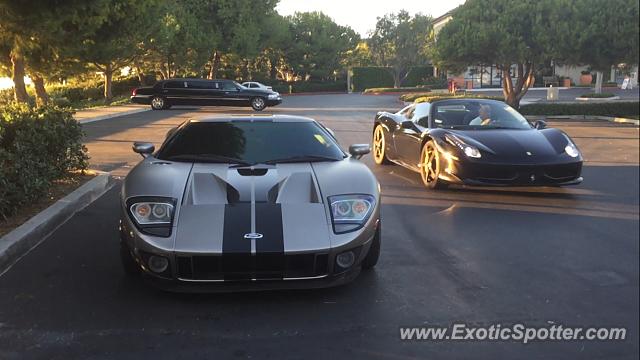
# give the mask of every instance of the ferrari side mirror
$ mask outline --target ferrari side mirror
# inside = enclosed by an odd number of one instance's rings
[[[371,149],[369,144],[352,144],[349,148],[349,152],[354,158],[359,159],[363,156],[369,153],[370,153]]]
[[[401,123],[401,127],[407,129],[414,129],[414,123],[410,120],[406,120]]]
[[[152,143],[144,142],[135,142],[132,147],[134,152],[141,154],[141,155],[145,158],[154,152],[155,148],[155,147]]]
[[[539,130],[544,129],[547,127],[547,123],[543,120],[538,120],[533,123],[534,128],[535,128]]]

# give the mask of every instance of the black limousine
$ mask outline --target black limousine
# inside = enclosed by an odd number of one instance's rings
[[[231,106],[251,106],[255,111],[260,111],[269,106],[274,106],[281,103],[282,99],[279,93],[269,90],[247,88],[231,80],[178,79],[170,79],[157,82],[153,87],[142,87],[134,89],[130,100],[135,103],[151,105],[152,110],[168,109],[173,105],[208,105]]]

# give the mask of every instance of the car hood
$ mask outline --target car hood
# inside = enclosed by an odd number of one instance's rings
[[[218,253],[243,253],[252,251],[251,236],[260,237],[255,242],[255,252],[260,253],[280,253],[285,249],[289,252],[331,248],[330,239],[331,223],[320,193],[317,180],[309,163],[300,164],[283,164],[253,168],[234,168],[226,164],[195,164],[185,186],[184,195],[177,219],[176,227],[175,251]]]
[[[450,132],[468,144],[475,146],[494,157],[510,161],[539,161],[545,159],[554,159],[559,155],[564,153],[564,148],[567,143],[567,139],[564,134],[554,129],[540,130],[530,129],[517,130],[503,129],[495,129],[493,130],[451,130]]]

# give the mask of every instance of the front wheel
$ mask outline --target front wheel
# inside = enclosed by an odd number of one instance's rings
[[[266,103],[264,99],[264,98],[259,97],[255,97],[251,99],[251,107],[256,111],[261,111],[266,107]]]
[[[377,125],[374,130],[373,139],[373,148],[374,162],[379,165],[387,164],[391,163],[390,162],[387,157],[385,152],[386,146],[384,134],[384,130],[382,125]]]
[[[154,110],[162,110],[168,108],[168,105],[163,97],[159,96],[154,96],[151,100],[151,108]]]
[[[121,242],[120,247],[120,254],[122,266],[124,271],[126,275],[130,277],[137,276],[140,272],[138,265],[133,257],[130,250],[128,246]]]
[[[420,159],[420,172],[423,183],[428,189],[438,189],[445,188],[448,184],[439,178],[441,171],[440,154],[433,140],[430,141],[426,142],[422,149]]]
[[[373,239],[372,238],[372,243],[366,256],[362,263],[362,269],[370,269],[374,267],[377,263],[379,259],[380,254],[381,240],[381,221],[377,227],[376,232]]]

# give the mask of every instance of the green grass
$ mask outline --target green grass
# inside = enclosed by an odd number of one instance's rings
[[[615,97],[616,95],[612,93],[587,93],[580,95],[580,97],[585,98],[608,98]]]
[[[431,91],[432,90],[428,87],[408,87],[390,88],[386,88],[382,87],[384,88],[369,88],[364,90],[365,95],[366,94],[377,93],[383,93],[387,92],[398,93],[419,92],[426,93]]]

